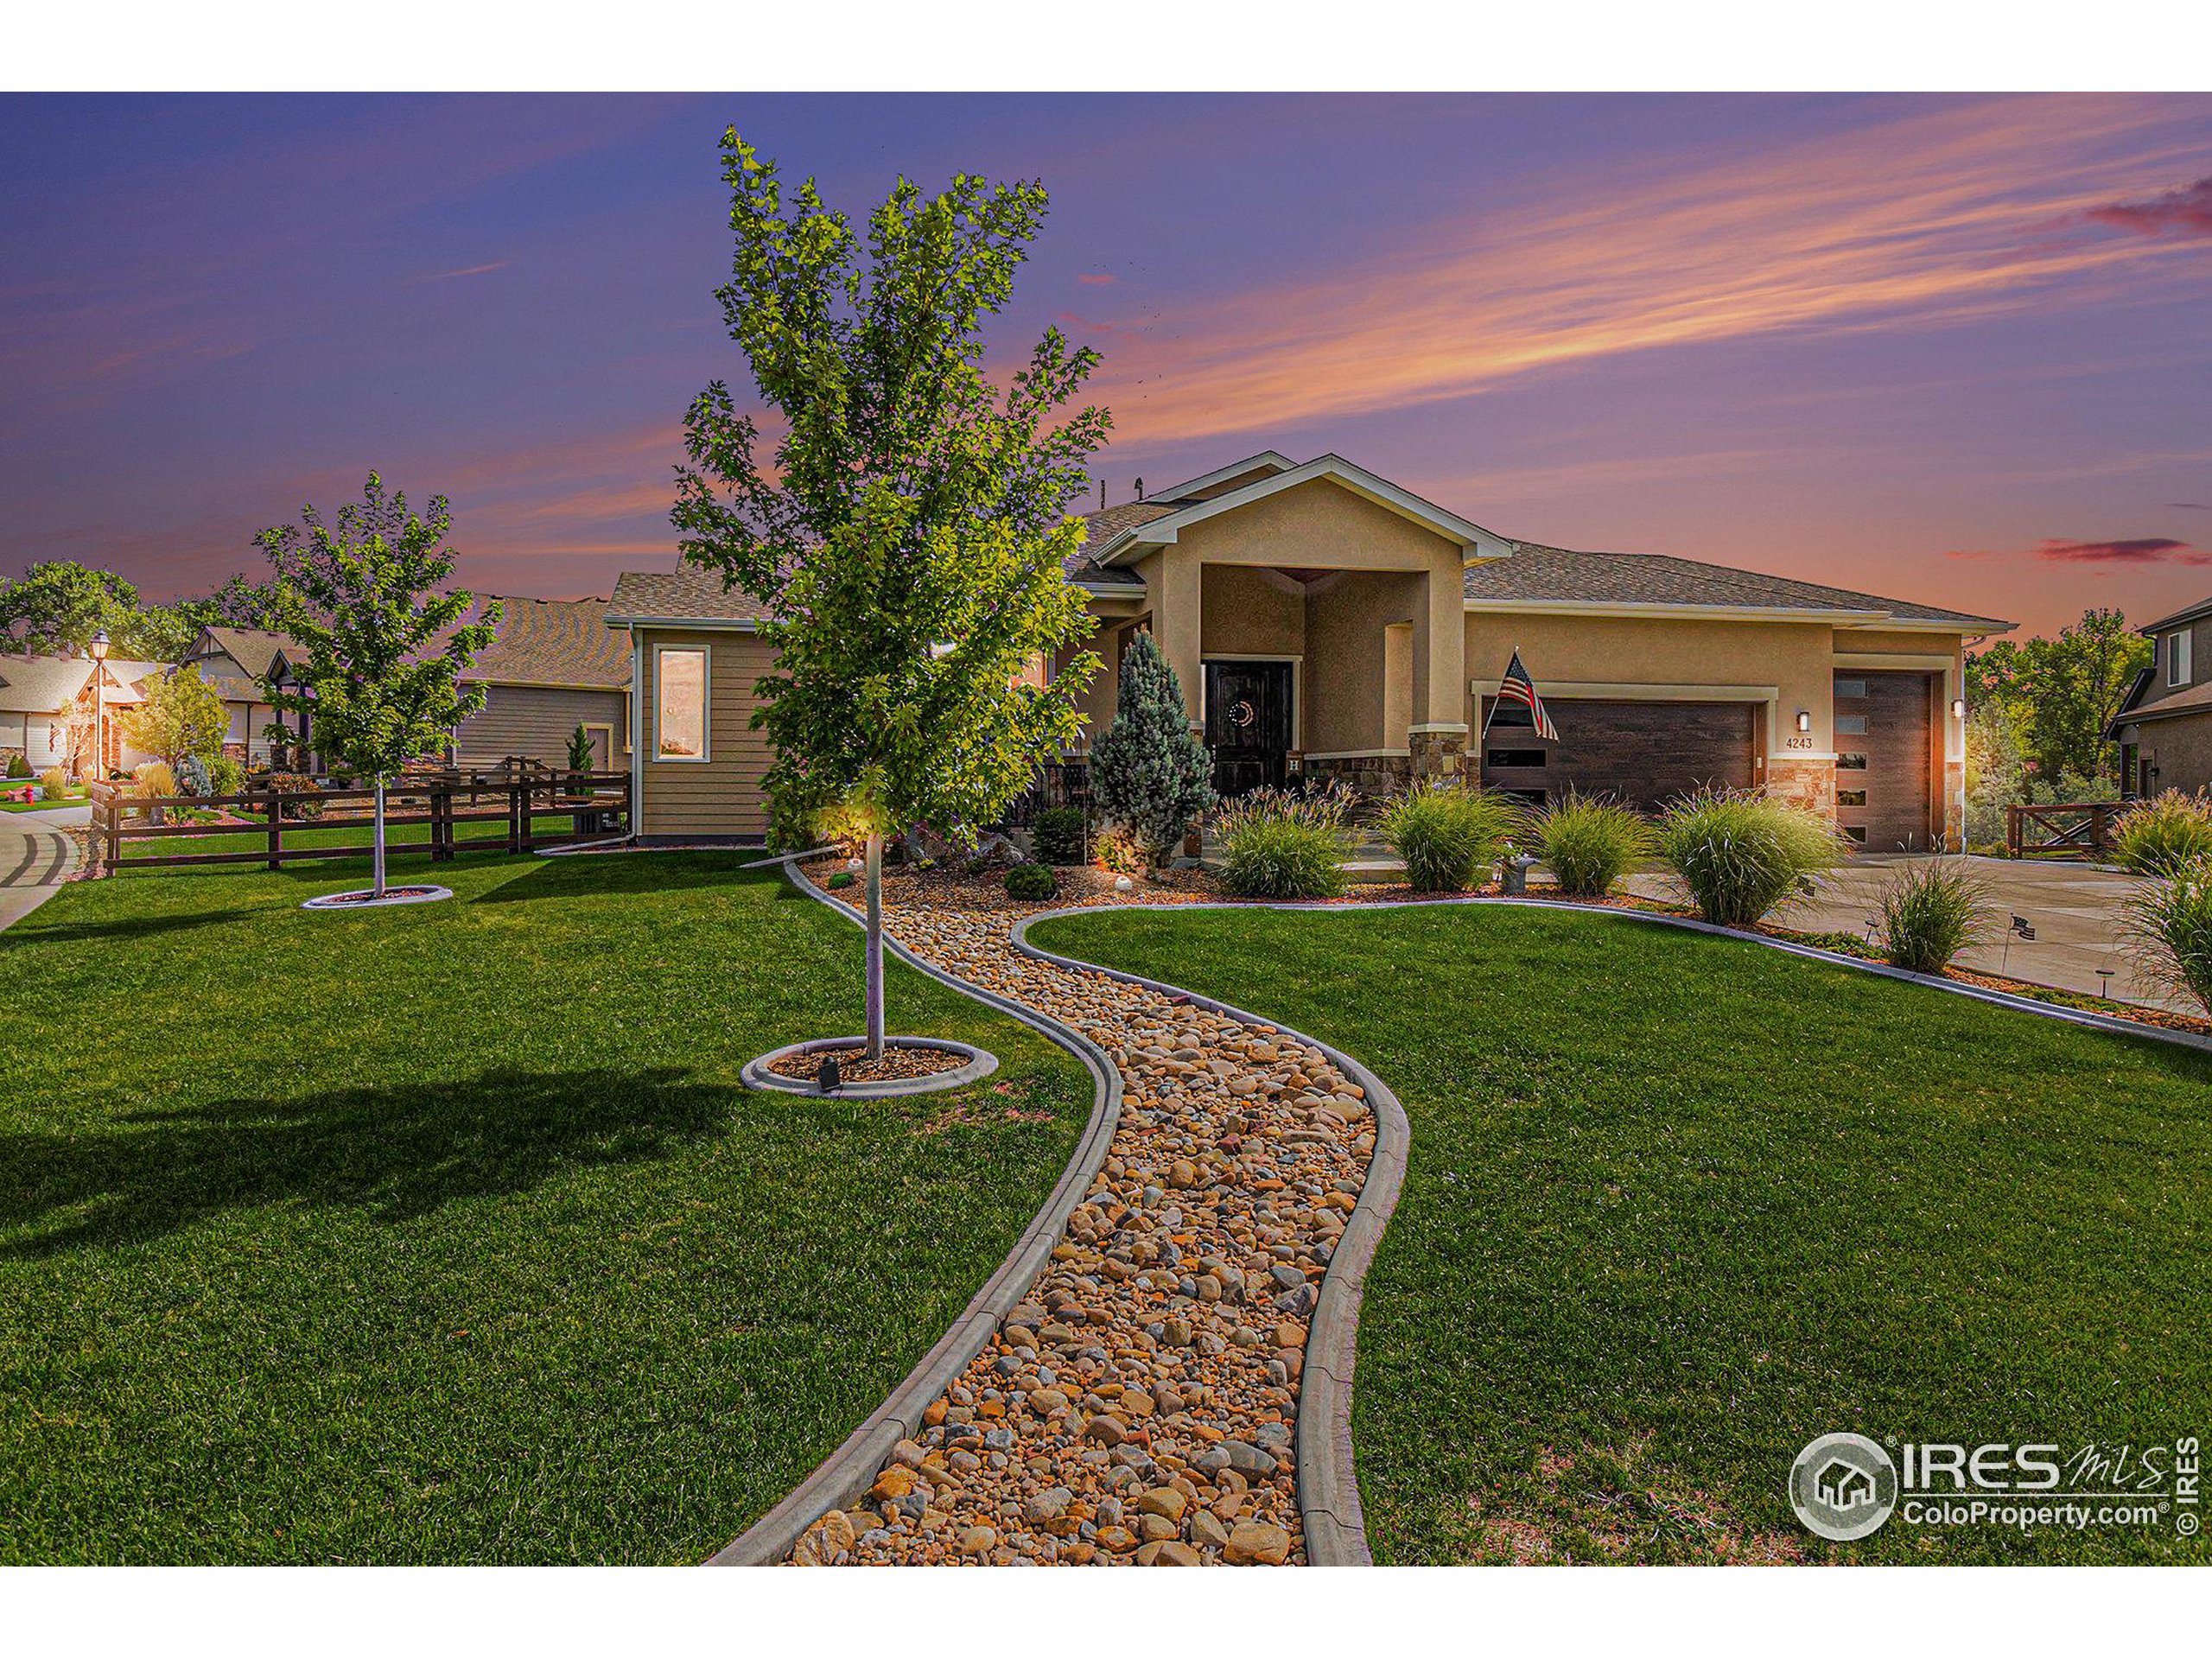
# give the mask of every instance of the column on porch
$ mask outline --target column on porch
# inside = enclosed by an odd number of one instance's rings
[[[1416,718],[1408,728],[1409,766],[1414,779],[1442,775],[1459,776],[1465,771],[1469,737],[1465,645],[1465,636],[1463,566],[1456,550],[1449,558],[1440,557],[1425,575],[1422,612],[1415,620],[1414,644],[1414,683],[1413,705]]]
[[[1204,682],[1202,659],[1202,564],[1196,552],[1183,545],[1169,545],[1143,558],[1135,568],[1147,587],[1153,607],[1153,632],[1162,653],[1180,684],[1192,730],[1200,730]]]

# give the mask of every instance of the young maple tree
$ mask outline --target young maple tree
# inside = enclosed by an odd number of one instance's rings
[[[882,1050],[880,868],[883,838],[923,823],[962,840],[995,818],[1031,780],[1039,759],[1072,741],[1081,724],[1076,700],[1099,665],[1079,652],[1042,686],[1024,671],[1089,634],[1083,595],[1063,575],[1084,534],[1066,510],[1086,488],[1086,462],[1111,423],[1096,405],[1063,413],[1100,359],[1049,327],[1002,391],[983,371],[983,324],[1004,307],[1047,207],[1044,188],[962,175],[933,196],[902,177],[861,231],[824,205],[811,178],[787,194],[777,171],[730,129],[721,141],[736,245],[732,276],[716,295],[761,398],[780,418],[772,454],[723,381],[715,380],[690,406],[673,518],[685,557],[753,596],[768,612],[760,633],[778,649],[753,719],[774,744],[766,784],[786,823],[833,810],[867,848],[868,1054]]]
[[[116,716],[124,738],[131,746],[159,758],[175,772],[181,773],[188,757],[209,761],[220,755],[229,716],[219,695],[204,682],[196,666],[153,673],[146,681],[144,700],[135,708],[125,708]]]
[[[256,538],[273,565],[269,612],[272,624],[298,644],[299,657],[288,656],[296,682],[270,689],[273,705],[313,717],[317,750],[374,782],[373,893],[385,894],[385,786],[410,760],[444,751],[459,723],[485,704],[481,686],[461,687],[457,677],[493,640],[502,607],[493,600],[474,622],[463,622],[476,602],[473,593],[445,588],[455,560],[445,540],[452,518],[446,497],[432,497],[427,517],[416,517],[402,493],[387,493],[379,475],[370,474],[361,502],[348,502],[328,520],[311,505],[302,508],[301,524],[264,530]]]

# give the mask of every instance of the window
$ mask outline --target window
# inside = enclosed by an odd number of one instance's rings
[[[658,690],[654,757],[658,760],[702,761],[708,759],[708,651],[702,647],[657,646],[654,677]]]
[[[1486,752],[1485,765],[1491,767],[1544,767],[1547,764],[1548,751],[1540,749],[1491,749]]]
[[[1854,844],[1866,845],[1867,839],[1867,829],[1864,826],[1843,826],[1843,832],[1847,838]]]
[[[2191,632],[2187,630],[2167,636],[2167,663],[2166,683],[2171,688],[2189,684],[2192,671]]]
[[[1864,715],[1838,715],[1834,723],[1836,735],[1865,735],[1868,730],[1868,718]]]
[[[1867,696],[1867,682],[1864,679],[1838,679],[1834,682],[1834,695],[1838,700],[1859,700]]]
[[[1867,758],[1864,753],[1841,753],[1838,756],[1836,764],[1839,770],[1866,770]]]
[[[1853,789],[1840,789],[1837,790],[1837,804],[1840,807],[1865,807],[1867,802],[1867,792],[1864,788]]]

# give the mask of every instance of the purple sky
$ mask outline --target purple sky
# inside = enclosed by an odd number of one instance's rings
[[[996,344],[1010,358],[1053,319],[1108,356],[1096,389],[1117,421],[1100,467],[1116,501],[1261,448],[1344,454],[1502,533],[1572,546],[1677,553],[1948,604],[2050,629],[2100,602],[2143,620],[2212,592],[2212,98],[726,96],[691,98],[5,97],[0,116],[0,575],[49,556],[108,565],[163,597],[261,568],[251,533],[356,492],[371,467],[415,497],[450,494],[465,582],[550,597],[606,592],[618,569],[670,568],[669,481],[684,404],[710,378],[744,378],[711,296],[729,257],[715,141],[728,122],[857,217],[903,172],[933,188],[957,169],[1044,179],[1054,208]]]

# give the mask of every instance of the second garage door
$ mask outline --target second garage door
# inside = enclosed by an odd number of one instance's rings
[[[1744,702],[1588,701],[1562,699],[1546,702],[1560,736],[1557,743],[1538,744],[1526,728],[1495,728],[1482,741],[1482,779],[1486,786],[1554,802],[1570,789],[1586,796],[1605,795],[1648,812],[1702,785],[1749,789],[1754,783],[1755,704]],[[1481,713],[1487,721],[1491,700],[1484,698]]]

